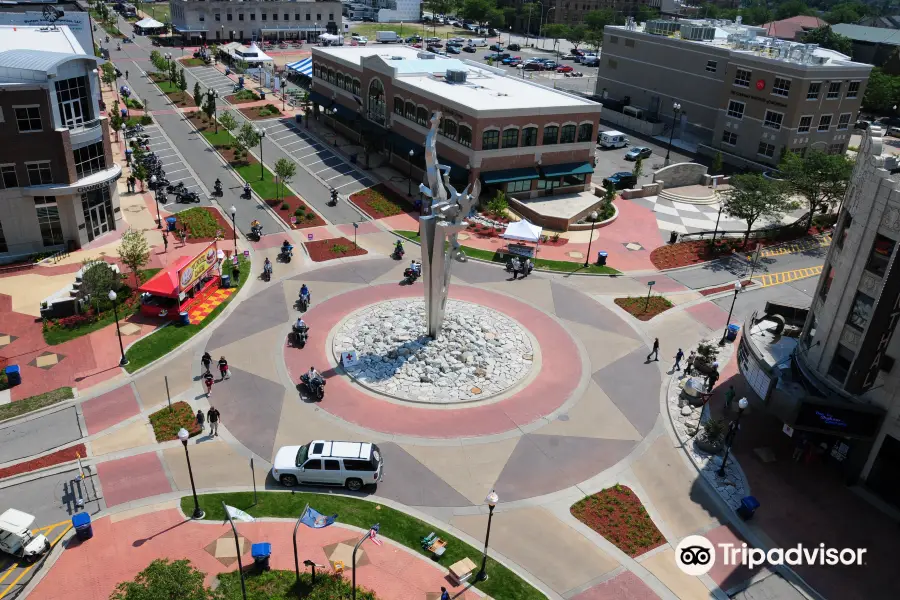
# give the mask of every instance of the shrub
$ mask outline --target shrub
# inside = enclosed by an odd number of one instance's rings
[[[719,348],[714,344],[704,341],[699,344],[698,343],[697,354],[701,361],[709,365],[715,362],[719,352]]]
[[[331,248],[331,252],[335,254],[343,254],[349,251],[350,249],[348,246],[340,244],[334,244]]]
[[[727,428],[724,420],[712,418],[703,423],[703,437],[709,444],[719,444],[724,438]]]
[[[294,211],[294,215],[298,217],[303,217],[304,213],[303,209],[302,208],[298,208]]]
[[[288,203],[284,202],[283,202],[280,207],[281,210],[289,210],[290,207]]]

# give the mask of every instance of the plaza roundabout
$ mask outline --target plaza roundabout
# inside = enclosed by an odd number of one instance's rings
[[[659,415],[659,370],[645,368],[646,344],[637,331],[611,309],[559,279],[536,274],[523,281],[509,281],[502,269],[478,263],[455,264],[440,351],[426,355],[432,343],[418,330],[416,306],[423,293],[422,285],[398,286],[405,265],[386,258],[372,258],[328,266],[274,283],[242,302],[212,334],[205,348],[215,357],[227,356],[233,373],[227,385],[216,386],[209,402],[229,417],[225,425],[237,441],[268,462],[280,446],[320,439],[364,440],[379,443],[386,460],[385,478],[375,493],[410,506],[459,508],[478,504],[492,488],[509,502],[547,495],[585,481],[621,462],[653,428]],[[294,305],[303,282],[312,290],[312,305],[303,317],[310,327],[309,343],[301,350],[290,343],[290,327],[300,314]],[[325,400],[313,403],[298,377],[314,365],[327,380]],[[341,352],[351,347],[358,351],[359,365],[346,371],[341,364]],[[421,371],[408,369],[420,361],[425,364]]]

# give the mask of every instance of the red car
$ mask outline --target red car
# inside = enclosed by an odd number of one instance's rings
[[[422,48],[422,44],[420,43],[416,43],[411,45],[413,46],[411,47],[416,48]]]
[[[556,72],[560,73],[564,73],[573,72],[574,70],[573,66],[567,65],[561,65],[557,67]]]

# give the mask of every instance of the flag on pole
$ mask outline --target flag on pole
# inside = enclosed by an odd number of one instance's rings
[[[228,515],[232,520],[236,520],[246,522],[251,522],[255,521],[254,517],[243,511],[234,507],[227,505],[225,505],[226,510]]]
[[[323,528],[333,524],[336,520],[337,514],[330,516],[325,516],[308,506],[307,507],[300,519],[300,522],[311,528]]]
[[[379,546],[383,546],[383,542],[377,537],[377,531],[375,528],[371,528],[369,534],[369,539],[374,543]]]

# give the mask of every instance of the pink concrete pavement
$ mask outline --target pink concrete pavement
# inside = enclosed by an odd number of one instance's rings
[[[219,523],[200,523],[187,520],[177,509],[169,509],[115,522],[108,516],[93,522],[94,538],[82,543],[70,542],[58,560],[29,596],[33,600],[107,600],[119,582],[130,580],[156,558],[187,559],[207,575],[205,583],[210,584],[217,574],[237,569],[237,563],[226,566],[206,550],[225,535],[223,544],[235,549],[230,526]],[[475,593],[452,587],[441,569],[386,541],[382,547],[367,541],[362,545],[358,560],[364,552],[369,564],[357,566],[357,583],[386,600],[423,600],[428,592],[438,592],[445,585],[455,599],[472,600],[478,597]],[[250,545],[257,542],[270,542],[272,546],[271,568],[293,571],[292,522],[237,523],[238,534],[247,539],[242,560],[245,566],[252,564]],[[298,555],[301,561],[310,559],[321,565],[329,565],[324,547],[359,538],[358,532],[337,524],[323,529],[302,528],[298,533]],[[348,568],[344,575],[349,578],[352,572]],[[391,532],[383,531],[385,537]]]
[[[161,461],[155,452],[150,452],[121,459],[98,463],[97,470],[103,490],[106,506],[111,507],[135,500],[172,492],[172,487],[164,471]]]
[[[580,354],[569,334],[549,316],[526,304],[500,294],[462,285],[454,285],[450,292],[450,298],[474,302],[498,310],[516,321],[532,333],[542,351],[540,376],[506,399],[490,404],[439,408],[393,403],[366,392],[348,378],[334,376],[332,369],[322,372],[329,383],[325,399],[318,407],[344,420],[381,432],[421,437],[448,438],[496,434],[529,424],[559,408],[576,389],[582,374]],[[372,287],[365,294],[350,292],[340,295],[310,309],[307,319],[323,331],[330,331],[347,315],[373,302],[421,295],[421,288],[417,285],[400,287],[394,284]],[[303,352],[290,347],[285,349],[285,360],[292,380],[297,381],[310,364],[328,364],[331,351],[324,336],[312,336]]]
[[[86,401],[81,406],[89,436],[95,434],[124,420],[136,415],[141,411],[131,386],[126,385]]]
[[[654,592],[636,575],[632,571],[627,571],[592,587],[573,597],[572,600],[656,600],[660,597]]]

